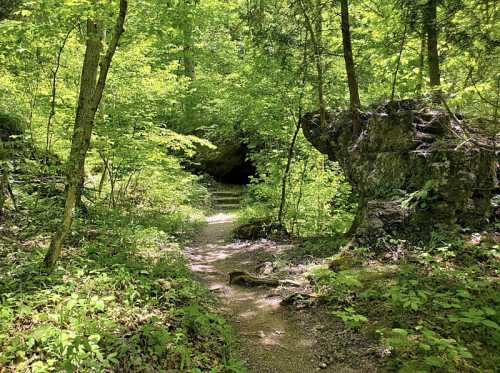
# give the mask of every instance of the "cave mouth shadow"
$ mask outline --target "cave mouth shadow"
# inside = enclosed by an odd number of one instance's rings
[[[224,184],[241,185],[248,185],[253,177],[257,176],[257,171],[255,165],[245,157],[240,164],[230,169],[226,173],[212,174],[208,168],[207,173],[213,177],[216,181]]]
[[[197,174],[204,175],[209,175],[214,181],[225,184],[240,185],[248,185],[253,177],[257,177],[257,169],[255,165],[249,158],[249,150],[245,143],[236,142],[222,145],[219,145],[217,149],[213,151],[202,153],[195,159],[196,163],[191,165],[190,169]]]

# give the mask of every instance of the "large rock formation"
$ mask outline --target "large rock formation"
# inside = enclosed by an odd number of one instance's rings
[[[308,113],[302,119],[302,126],[305,137],[320,151],[328,155],[331,160],[338,161],[359,197],[358,211],[352,231],[359,240],[368,240],[389,234],[408,235],[422,237],[435,228],[447,229],[457,224],[465,226],[476,226],[486,223],[492,216],[491,200],[497,185],[495,153],[473,140],[464,141],[463,133],[455,118],[451,119],[446,111],[427,108],[417,101],[405,100],[381,105],[361,114],[363,131],[358,138],[353,138],[350,113],[345,111],[329,113],[323,129],[319,126],[319,113]]]

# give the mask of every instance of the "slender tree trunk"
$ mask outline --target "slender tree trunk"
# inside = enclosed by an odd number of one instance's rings
[[[288,154],[286,166],[282,177],[280,205],[278,215],[278,224],[283,227],[283,219],[284,211],[286,204],[286,186],[289,175],[294,153],[295,144],[301,127],[301,121],[303,109],[303,104],[302,104],[306,79],[308,63],[307,58],[307,32],[306,30],[304,41],[304,45],[303,60],[301,70],[302,79],[301,84],[301,91],[299,96],[298,111],[297,121],[295,130],[293,134],[291,142],[288,150]]]
[[[303,188],[305,176],[306,175],[309,158],[304,159],[304,163],[300,178],[299,190],[296,203],[294,217],[292,224],[292,232],[294,232],[294,228],[297,224],[297,221],[300,205],[302,201],[303,193]],[[299,231],[297,231],[297,235],[299,235]]]
[[[194,103],[192,95],[192,87],[193,83],[196,79],[196,72],[194,54],[193,27],[193,22],[189,14],[192,11],[188,8],[195,5],[185,4],[186,19],[182,26],[183,44],[183,51],[182,55],[184,68],[184,75],[189,79],[188,86],[188,93],[184,100],[185,121],[189,124],[193,124],[195,115],[194,108]]]
[[[46,132],[46,144],[44,158],[44,162],[46,165],[48,164],[51,139],[52,135],[52,121],[55,115],[56,105],[57,80],[57,76],[60,66],[61,56],[67,41],[71,33],[75,26],[73,24],[66,34],[58,50],[56,57],[56,63],[53,71],[52,72],[51,99],[50,102],[50,110],[47,123]]]
[[[293,159],[294,149],[297,137],[301,127],[300,124],[300,119],[302,115],[302,107],[300,106],[298,114],[299,114],[299,118],[297,122],[295,130],[288,150],[288,154],[286,166],[283,175],[281,182],[281,192],[280,205],[278,215],[278,224],[283,227],[283,220],[284,210],[286,203],[286,185],[290,171],[291,165]]]
[[[184,72],[185,76],[189,78],[193,82],[196,78],[193,44],[192,27],[193,27],[191,19],[183,26],[183,52]]]
[[[405,41],[406,43],[407,28],[407,24],[405,24],[398,55],[396,67],[394,74],[392,85],[391,95],[391,99],[389,100],[393,101],[394,99],[397,81],[397,77],[401,63],[402,55],[404,49]]]
[[[102,43],[102,27],[97,21],[87,20],[87,37],[85,57],[82,72],[79,98],[73,134],[71,150],[69,160],[67,166],[67,179],[66,196],[63,220],[60,228],[53,237],[48,251],[44,261],[46,267],[50,272],[61,255],[62,243],[65,237],[70,230],[72,225],[77,196],[77,190],[83,175],[83,169],[85,158],[89,142],[85,139],[91,135],[93,122],[92,107],[92,103],[95,89],[97,72]]]
[[[34,138],[33,127],[33,115],[37,100],[38,93],[39,79],[38,75],[35,81],[34,87],[32,87],[29,110],[28,119],[28,129],[30,133],[30,139],[33,156],[38,159],[37,152]]]
[[[349,22],[349,5],[348,0],[341,0],[341,24],[343,44],[343,51],[350,98],[350,108],[352,113],[353,129],[353,136],[358,137],[361,132],[361,123],[359,115],[359,110],[361,106],[358,87],[352,50],[350,29]]]
[[[7,197],[8,189],[7,191],[8,176],[7,169],[3,166],[0,170],[1,174],[0,175],[0,222],[3,217],[4,213],[4,208],[6,200],[7,202]]]
[[[104,168],[100,178],[100,180],[98,188],[98,199],[100,199],[102,192],[102,190],[106,181],[107,173],[107,165],[104,165]]]
[[[82,181],[86,155],[89,147],[96,112],[102,97],[105,86],[108,71],[120,37],[123,32],[123,26],[127,10],[127,0],[120,0],[120,10],[116,22],[115,31],[109,47],[100,64],[99,76],[96,83],[97,74],[102,46],[103,29],[99,21],[87,20],[87,34],[86,49],[81,77],[80,91],[75,121],[70,154],[67,165],[67,177],[66,198],[62,223],[52,239],[47,253],[44,260],[44,264],[48,272],[52,271],[61,254],[63,240],[69,232],[71,228],[77,198],[78,188]]]
[[[423,33],[421,37],[421,43],[419,59],[419,63],[417,80],[416,93],[420,97],[422,93],[423,83],[424,70],[425,62],[425,58],[426,40],[425,33]]]
[[[115,179],[113,175],[112,167],[109,167],[108,165],[108,174],[110,185],[110,198],[109,203],[110,201],[110,207],[115,208],[116,205],[115,200]]]
[[[434,93],[432,98],[436,102],[440,102],[440,72],[438,48],[438,39],[437,16],[437,0],[428,0],[426,6],[424,15],[425,19],[425,25],[427,37],[428,63],[429,67],[429,80],[430,86]]]
[[[108,165],[106,160],[102,157],[103,161],[103,170],[101,174],[100,180],[98,188],[98,199],[100,199],[102,192],[103,187],[106,180],[108,169]]]
[[[87,214],[88,211],[82,201],[82,198],[85,186],[85,165],[83,165],[83,168],[81,172],[81,177],[78,184],[77,189],[76,195],[75,206],[81,212],[83,212],[83,214]]]

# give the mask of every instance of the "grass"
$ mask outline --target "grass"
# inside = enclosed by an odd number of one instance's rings
[[[183,213],[160,214],[157,210],[110,210],[97,207],[92,207],[85,220],[78,220],[65,248],[64,257],[50,277],[41,272],[40,266],[47,243],[47,227],[55,216],[44,216],[49,223],[35,229],[33,223],[43,224],[42,215],[48,211],[40,208],[40,216],[28,219],[18,216],[1,227],[6,238],[0,240],[0,366],[7,371],[58,372],[104,372],[109,371],[140,372],[239,372],[244,370],[233,356],[232,332],[222,317],[217,314],[211,294],[192,278],[181,252],[183,241],[195,232],[198,224]]]

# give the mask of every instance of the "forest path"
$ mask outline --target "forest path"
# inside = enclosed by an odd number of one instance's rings
[[[222,212],[207,219],[207,224],[185,253],[192,271],[220,298],[223,313],[233,326],[239,341],[241,356],[251,372],[265,373],[269,372],[304,373],[319,371],[330,372],[374,372],[378,370],[367,359],[362,357],[366,352],[359,354],[360,348],[356,337],[352,337],[339,323],[328,326],[326,320],[332,320],[326,313],[316,309],[295,309],[280,305],[281,298],[275,289],[263,287],[246,288],[236,285],[228,286],[228,273],[237,270],[254,272],[257,265],[271,253],[275,254],[280,251],[290,249],[291,245],[279,244],[268,240],[252,241],[231,241],[230,236],[233,225],[233,215]]]

